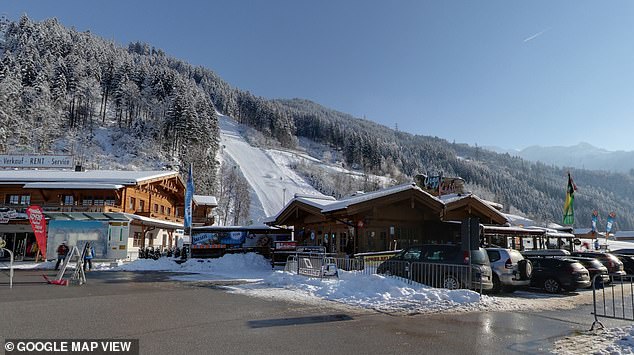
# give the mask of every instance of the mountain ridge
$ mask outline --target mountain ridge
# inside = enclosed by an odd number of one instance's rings
[[[630,151],[620,150],[612,151],[597,147],[585,142],[581,142],[571,146],[550,146],[532,145],[521,150],[507,149],[496,147],[486,147],[486,149],[502,154],[507,153],[513,156],[517,156],[530,161],[541,162],[545,164],[554,165],[561,167],[573,167],[581,169],[596,170],[601,170],[631,174],[634,170],[634,151]]]

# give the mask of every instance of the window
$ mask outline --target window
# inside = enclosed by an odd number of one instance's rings
[[[6,204],[17,205],[29,205],[30,203],[30,195],[6,195],[5,202]]]
[[[72,195],[64,195],[62,201],[64,206],[65,205],[73,205],[74,203],[74,196]]]
[[[158,204],[154,204],[154,212],[157,213],[158,213]]]
[[[501,259],[501,256],[499,251],[493,250],[487,250],[487,252],[490,262],[495,262]]]
[[[82,206],[89,206],[93,205],[93,200],[91,196],[86,196],[88,197],[84,197],[82,201]]]
[[[419,247],[413,247],[406,251],[403,255],[403,260],[407,260],[416,261],[420,258],[421,252],[421,248]]]
[[[135,210],[136,205],[136,201],[134,197],[130,197],[129,204],[129,210]]]
[[[139,203],[139,210],[142,212],[144,212],[145,208],[144,209],[145,202],[144,200],[140,200]]]
[[[105,203],[106,205],[113,206],[115,205],[115,200],[111,197],[106,197],[105,201],[101,200],[98,200],[102,202],[100,203]],[[98,201],[95,201],[95,203],[96,205]]]
[[[101,198],[95,198],[94,202],[92,203],[96,206],[103,206],[104,204],[104,200]]]
[[[140,247],[141,245],[142,237],[142,233],[140,232],[134,232],[133,241],[133,247]]]
[[[167,209],[167,215],[171,215],[171,209],[169,206]]]
[[[165,214],[165,208],[162,204],[160,207],[160,212],[161,214]]]

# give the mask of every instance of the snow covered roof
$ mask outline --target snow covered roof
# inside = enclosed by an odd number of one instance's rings
[[[315,208],[321,211],[324,208],[330,204],[337,202],[335,198],[330,196],[318,195],[308,195],[296,194],[294,198],[289,201],[276,215],[269,217],[265,218],[261,223],[267,224],[274,223],[287,209],[291,204],[296,203],[302,203]]]
[[[411,190],[416,190],[428,195],[430,198],[439,202],[441,201],[425,192],[414,184],[404,184],[372,192],[362,194],[346,198],[330,204],[321,210],[325,213],[348,208],[349,206],[363,202],[366,202],[400,192]]]
[[[0,170],[0,183],[5,185],[14,184],[39,183],[79,183],[129,185],[135,185],[143,181],[166,177],[179,176],[177,171],[132,171],[110,170],[77,171],[61,170]]]
[[[526,217],[521,216],[512,214],[504,214],[504,215],[512,226],[525,226],[523,227],[531,226],[535,226],[536,222]]]
[[[124,185],[116,184],[92,183],[70,182],[49,182],[45,183],[28,183],[24,184],[23,188],[28,189],[89,189],[95,189],[116,190],[120,189],[124,187]]]
[[[305,204],[321,209],[325,208],[325,207],[335,203],[338,201],[333,197],[329,196],[313,196],[309,197],[307,196],[305,197],[296,197],[294,200],[305,203]]]
[[[193,199],[196,204],[200,206],[217,206],[217,200],[215,196],[203,195],[193,195]]]
[[[178,223],[162,220],[146,217],[134,214],[123,213],[129,220],[133,221],[135,220],[151,226],[156,226],[160,228],[179,228],[181,229],[185,226],[181,223]]]

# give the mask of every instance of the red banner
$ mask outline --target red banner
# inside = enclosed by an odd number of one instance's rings
[[[43,212],[42,207],[34,205],[28,208],[26,212],[29,219],[36,238],[37,244],[41,252],[43,258],[46,260],[46,242],[47,238],[46,231],[46,221]]]

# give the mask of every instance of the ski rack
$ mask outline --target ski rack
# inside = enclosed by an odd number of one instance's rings
[[[89,243],[87,241],[82,249],[81,253],[77,247],[78,246],[74,246],[68,254],[65,260],[56,277],[58,284],[64,284],[68,285],[68,282],[64,282],[63,278],[69,264],[74,256],[78,258],[76,262],[75,269],[71,277],[68,281],[74,283],[81,285],[86,283],[86,278],[84,268],[84,258],[89,247]]]
[[[14,257],[14,253],[10,250],[6,248],[2,247],[0,247],[0,252],[8,252],[10,256],[9,271],[9,288],[12,289],[13,283],[14,270],[13,267]]]

